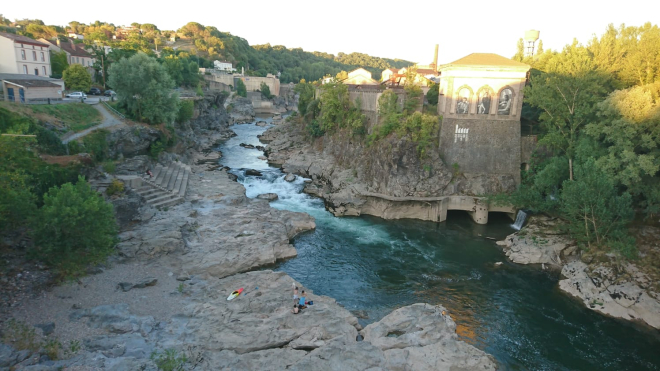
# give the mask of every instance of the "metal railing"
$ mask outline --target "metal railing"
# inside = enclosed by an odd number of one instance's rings
[[[123,120],[126,120],[126,117],[121,113],[117,110],[112,107],[105,101],[101,101],[104,105],[107,108],[113,113],[118,116]]]

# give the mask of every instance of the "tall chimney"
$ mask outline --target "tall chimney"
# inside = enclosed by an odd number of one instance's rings
[[[435,46],[435,51],[434,55],[433,64],[437,70],[438,55],[438,52],[439,46],[437,43]]]

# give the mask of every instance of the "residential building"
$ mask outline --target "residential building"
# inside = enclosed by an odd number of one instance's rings
[[[216,60],[212,63],[214,63],[214,69],[224,71],[228,72],[232,72],[237,70],[234,68],[232,63],[227,61],[222,61]]]
[[[69,38],[82,40],[84,39],[84,35],[75,33],[76,32],[68,32],[68,36]]]
[[[67,55],[67,61],[69,65],[74,64],[79,64],[86,67],[89,67],[93,66],[96,60],[90,53],[85,50],[85,45],[80,43],[74,43],[73,39],[68,39],[68,41],[61,41],[59,38],[55,40],[47,40],[42,38],[38,40],[48,45],[50,50],[54,52],[59,52],[64,51]]]
[[[383,82],[390,81],[395,75],[399,73],[399,69],[393,68],[389,68],[385,70],[383,70],[381,75],[381,79]]]
[[[7,101],[21,103],[34,103],[39,101],[56,100],[61,100],[64,89],[64,81],[55,79],[44,76],[38,76],[26,74],[14,74],[0,73],[0,81],[2,85],[4,100]]]
[[[43,43],[24,36],[8,33],[0,32],[0,73],[21,74],[41,76],[50,76],[51,72],[50,57],[48,50],[48,44]]]

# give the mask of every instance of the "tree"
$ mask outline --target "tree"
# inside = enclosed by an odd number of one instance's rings
[[[238,95],[243,97],[247,97],[247,92],[246,87],[243,81],[239,78],[236,83],[236,90]]]
[[[431,82],[429,89],[426,96],[429,104],[432,105],[437,105],[439,96],[439,84],[437,84],[433,82]]]
[[[535,55],[540,55],[544,53],[543,41],[541,40],[540,39],[538,45],[536,49]]]
[[[573,180],[573,162],[580,135],[584,127],[595,118],[595,104],[603,100],[609,80],[598,73],[591,70],[591,66],[581,53],[574,53],[570,56],[568,51],[560,62],[555,64],[555,72],[530,77],[530,85],[525,88],[525,99],[527,103],[542,110],[540,120],[547,132],[539,142],[566,155],[568,162],[570,179]]]
[[[568,220],[568,227],[571,235],[581,243],[591,247],[592,242],[602,246],[609,241],[627,255],[632,255],[634,245],[627,236],[625,226],[633,219],[634,213],[631,202],[631,198],[629,194],[618,195],[611,179],[599,170],[594,160],[590,159],[583,164],[576,167],[575,176],[575,181],[564,181],[561,194],[561,204],[560,208],[562,216]]]
[[[513,57],[512,59],[521,62],[524,60],[525,56],[524,43],[523,38],[520,38],[517,43],[516,53]]]
[[[644,208],[648,215],[660,212],[660,125],[660,81],[656,83],[613,92],[606,100],[598,105],[598,120],[587,125],[585,132],[601,143],[607,152],[599,157],[596,162],[599,168],[607,174],[617,186],[623,186],[629,192],[638,199],[639,205]]]
[[[117,241],[117,226],[112,205],[104,201],[96,191],[92,190],[84,178],[79,177],[76,184],[67,183],[59,187],[52,187],[44,197],[44,206],[40,209],[33,227],[35,242],[35,255],[47,263],[57,268],[63,273],[68,275],[77,273],[81,268],[90,263],[98,263],[102,261],[113,252],[113,248]]]
[[[173,123],[178,110],[178,95],[172,90],[174,83],[164,67],[153,58],[143,53],[137,53],[131,57],[114,63],[109,70],[110,77],[109,84],[115,89],[120,105],[126,108],[128,112],[139,120],[143,120],[152,124],[165,123]]]
[[[269,86],[264,82],[261,82],[260,86],[260,90],[263,97],[267,99],[271,99],[272,97]]]
[[[91,77],[87,70],[84,66],[77,64],[73,64],[66,68],[63,73],[62,77],[68,90],[81,91],[85,92],[89,90],[91,86],[92,82]]]
[[[307,112],[308,106],[313,99],[314,101],[315,88],[312,84],[303,82],[295,85],[294,91],[299,94],[298,105],[298,110],[301,116],[305,116]]]
[[[49,51],[50,55],[52,75],[50,76],[53,78],[62,78],[63,72],[67,69],[68,65],[67,56],[65,51],[57,52]]]

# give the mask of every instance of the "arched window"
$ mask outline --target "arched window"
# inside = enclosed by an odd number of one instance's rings
[[[469,109],[471,93],[470,88],[464,87],[459,90],[457,97],[456,112],[458,114],[469,114]]]
[[[512,107],[513,89],[506,87],[501,90],[499,94],[498,105],[498,115],[510,115]]]
[[[490,113],[491,102],[492,98],[492,91],[489,87],[485,86],[480,89],[477,93],[477,114],[484,114],[486,115]]]

